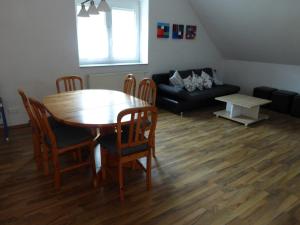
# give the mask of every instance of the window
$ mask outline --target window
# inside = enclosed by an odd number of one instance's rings
[[[114,64],[124,64],[147,63],[148,58],[145,61],[145,52],[148,52],[148,46],[145,45],[145,37],[148,41],[148,33],[145,34],[145,20],[140,13],[145,11],[141,7],[141,0],[121,0],[120,2],[116,1],[108,0],[108,3],[112,9],[110,13],[106,13],[100,12],[99,15],[94,15],[86,18],[82,17],[77,17],[77,33],[78,45],[79,61],[81,66],[85,66]],[[80,9],[80,5],[77,1],[77,15]]]

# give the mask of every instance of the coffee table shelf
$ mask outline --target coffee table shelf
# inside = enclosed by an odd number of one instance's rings
[[[269,119],[269,116],[265,114],[259,114],[259,115],[258,119],[254,119],[248,116],[242,115],[234,117],[230,117],[230,113],[225,110],[221,110],[213,113],[218,117],[226,118],[227,119],[241,123],[247,126],[251,124],[255,123],[262,120]]]

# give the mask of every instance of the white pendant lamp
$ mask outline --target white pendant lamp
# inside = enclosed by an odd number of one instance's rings
[[[101,1],[97,9],[98,11],[103,12],[110,12],[111,10],[111,9],[107,2],[105,1],[107,0],[101,0]]]
[[[112,10],[106,1],[107,0],[101,0],[97,8],[94,1],[95,0],[85,0],[85,1],[81,3],[81,9],[77,16],[80,17],[89,17],[91,15],[98,15],[100,11],[101,12],[109,12]],[[90,5],[88,10],[87,11],[84,4],[88,2],[90,2]]]
[[[89,14],[86,9],[84,3],[81,4],[81,9],[79,13],[78,12],[78,17],[89,17]]]
[[[98,15],[99,13],[95,5],[94,0],[91,0],[90,2],[90,6],[87,12],[88,12],[89,15]]]

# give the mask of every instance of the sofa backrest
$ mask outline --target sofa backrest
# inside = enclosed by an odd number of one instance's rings
[[[171,69],[169,73],[154,74],[153,73],[152,78],[156,84],[156,85],[161,84],[165,84],[169,85],[170,84],[169,79],[174,73],[176,71],[172,70]],[[178,71],[181,76],[183,79],[187,77],[192,74],[192,70],[193,72],[199,75],[201,75],[202,71],[206,72],[206,73],[212,77],[213,77],[213,72],[212,68],[211,68],[205,67],[207,68],[196,69],[186,70]]]
[[[154,74],[153,73],[152,78],[158,87],[159,84],[165,84],[169,85],[170,81],[169,83],[169,78],[171,77],[170,73],[163,73],[159,74]]]
[[[213,69],[211,68],[205,67],[207,68],[197,69],[193,69],[192,72],[193,70],[196,74],[201,75],[202,71],[203,71],[212,77],[213,77]]]

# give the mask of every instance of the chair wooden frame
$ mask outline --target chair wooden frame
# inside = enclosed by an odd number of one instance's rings
[[[77,76],[65,76],[57,79],[56,82],[57,93],[72,91],[77,90],[79,89],[76,87],[77,82],[79,84],[79,88],[81,91],[83,88],[83,81],[81,77]],[[64,91],[61,90],[60,85],[62,82],[64,85]]]
[[[21,97],[25,108],[29,117],[30,123],[32,130],[32,137],[34,153],[34,157],[37,168],[37,169],[41,169],[41,168],[44,164],[44,171],[45,175],[48,175],[49,171],[48,167],[47,166],[46,167],[47,163],[43,163],[42,152],[41,134],[41,130],[40,130],[35,118],[34,117],[30,104],[27,97],[25,93],[22,89],[18,89],[18,92]]]
[[[119,184],[120,200],[123,201],[124,199],[124,185],[123,168],[124,164],[130,162],[134,162],[143,157],[147,157],[146,174],[146,181],[148,191],[151,187],[151,149],[153,146],[153,141],[154,133],[156,128],[157,116],[157,111],[156,107],[145,107],[141,108],[134,108],[121,111],[118,115],[117,120],[117,154],[116,159],[118,167],[118,178]],[[108,157],[109,153],[106,149],[102,148],[102,168],[104,176],[103,175],[104,180],[106,176],[106,171],[108,167]],[[127,155],[123,155],[122,152],[124,148],[133,147],[139,146],[140,145],[145,145],[148,147],[143,151],[141,151]],[[127,140],[122,139],[122,133],[125,126],[128,131],[128,136]],[[125,116],[127,121],[129,116],[130,122],[124,122]],[[145,121],[151,121],[150,124]]]
[[[135,96],[136,88],[136,79],[133,74],[130,74],[126,75],[124,82],[123,91],[125,93],[130,95]]]
[[[47,137],[50,142],[50,145],[44,144],[45,149],[44,154],[48,155],[48,151],[51,151],[52,158],[54,169],[54,180],[55,188],[60,188],[61,184],[61,174],[66,172],[86,166],[91,166],[93,173],[93,178],[96,178],[96,173],[94,157],[94,148],[96,143],[95,141],[97,137],[94,139],[88,140],[81,143],[75,145],[71,145],[63,148],[58,148],[56,138],[51,127],[48,122],[47,111],[43,104],[29,97],[29,102],[31,106],[36,119],[37,123],[42,131],[42,140],[46,140]],[[88,147],[90,154],[90,158],[87,160],[82,162],[81,160],[76,164],[68,167],[62,168],[60,164],[59,157],[61,155],[69,152],[73,152],[79,149],[81,150],[86,147]]]
[[[144,78],[139,84],[138,93],[137,97],[140,99],[145,101],[149,103],[150,105],[155,106],[156,104],[156,96],[157,90],[155,82],[152,79],[148,78]]]
[[[155,82],[152,79],[148,78],[144,78],[139,84],[138,93],[137,97],[149,103],[150,105],[155,106],[156,106],[157,87],[156,86]],[[153,142],[152,154],[154,158],[156,158],[155,149],[155,133],[154,135]]]

